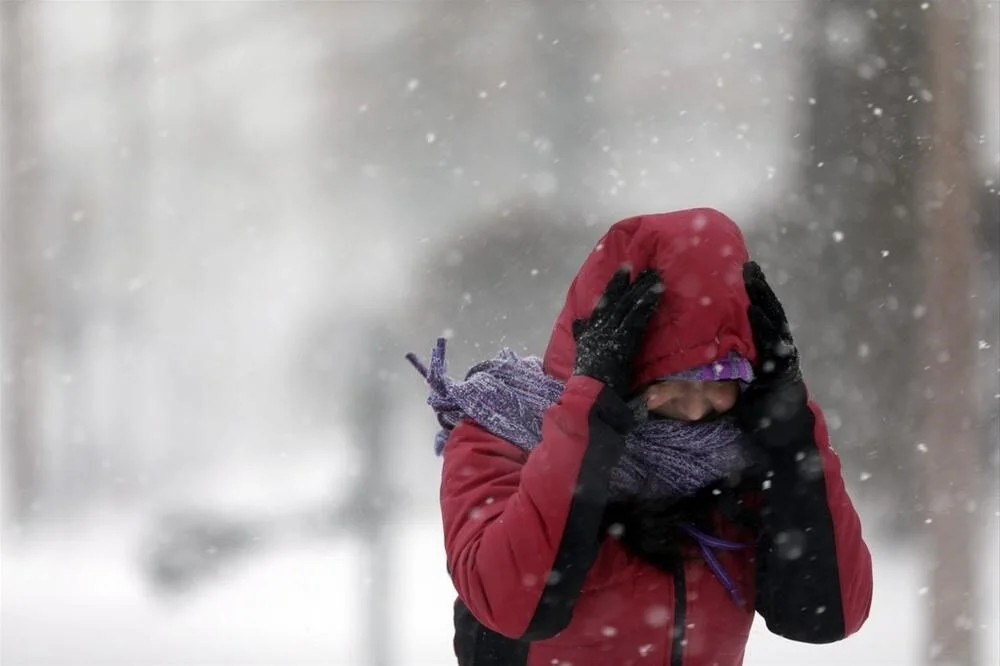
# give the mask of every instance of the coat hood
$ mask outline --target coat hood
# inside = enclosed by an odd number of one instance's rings
[[[615,270],[624,263],[630,265],[633,278],[644,268],[656,268],[663,278],[665,289],[660,306],[650,323],[642,347],[633,366],[633,389],[637,391],[657,379],[722,359],[732,351],[754,362],[756,356],[747,311],[749,303],[742,276],[743,266],[749,258],[743,235],[737,225],[723,213],[708,207],[638,216],[622,220],[611,227],[587,257],[570,285],[564,305],[557,319],[544,356],[544,370],[564,382],[572,373],[575,356],[572,321],[589,316]]]

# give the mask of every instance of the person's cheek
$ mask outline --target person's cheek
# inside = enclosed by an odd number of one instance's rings
[[[736,387],[727,385],[724,389],[721,389],[714,394],[712,402],[713,407],[717,412],[722,413],[729,411],[735,406],[737,395]]]

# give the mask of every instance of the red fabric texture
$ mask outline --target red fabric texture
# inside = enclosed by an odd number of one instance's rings
[[[733,350],[754,361],[755,355],[747,314],[748,299],[742,280],[742,266],[749,256],[740,230],[727,216],[709,208],[629,218],[613,226],[588,256],[568,292],[545,355],[545,371],[568,382],[562,398],[545,413],[541,443],[530,455],[467,421],[455,428],[445,449],[440,494],[448,568],[460,598],[483,625],[505,636],[520,637],[530,624],[556,557],[589,437],[588,415],[603,386],[598,380],[571,375],[574,355],[571,321],[589,314],[616,268],[630,262],[634,275],[650,265],[660,270],[666,286],[662,307],[653,319],[634,370],[636,389],[662,376],[716,360]],[[669,666],[675,608],[674,579],[626,552],[615,539],[605,539],[577,600],[569,626],[555,636],[531,644],[529,666],[566,663],[578,666],[643,664]],[[738,606],[703,562],[694,559],[685,565],[686,637],[682,666],[737,666],[741,663],[754,612]],[[856,631],[867,617],[871,596],[871,558],[861,536],[859,519],[844,488],[839,461],[830,447],[822,413],[812,404],[816,419],[816,441],[820,451],[834,527],[847,635]],[[718,555],[745,599],[754,599],[755,565],[753,549]],[[718,536],[740,537],[721,524]]]
[[[573,320],[589,315],[614,272],[623,264],[630,264],[633,276],[645,268],[655,268],[660,272],[666,289],[661,306],[650,323],[642,350],[634,365],[634,388],[638,389],[656,379],[714,361],[733,351],[753,361],[755,354],[749,322],[746,313],[749,302],[743,283],[742,271],[748,255],[743,236],[737,225],[721,212],[711,209],[693,209],[662,214],[639,216],[623,220],[612,227],[589,254],[569,289],[564,307],[558,317],[545,354],[545,371],[564,380],[572,371],[576,351],[571,329]]]

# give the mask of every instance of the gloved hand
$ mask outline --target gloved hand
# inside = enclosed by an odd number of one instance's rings
[[[586,375],[602,381],[624,399],[628,398],[632,375],[632,363],[640,348],[646,328],[661,299],[664,289],[661,278],[655,270],[647,269],[639,273],[634,282],[629,283],[630,269],[623,265],[611,278],[601,298],[589,318],[577,320],[573,323],[573,333],[576,345],[575,375]]]
[[[802,378],[798,352],[790,332],[785,312],[757,263],[752,261],[744,264],[743,277],[750,303],[748,313],[757,354],[757,362],[754,368],[755,379],[741,397],[736,414],[744,429],[761,435],[760,440],[766,445],[781,445],[779,434],[788,430],[782,426],[803,413],[807,403],[807,391]]]

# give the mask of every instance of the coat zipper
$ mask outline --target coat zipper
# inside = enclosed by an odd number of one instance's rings
[[[685,643],[686,619],[686,586],[684,565],[682,561],[674,576],[674,616],[672,636],[671,661],[671,666],[682,666]]]

